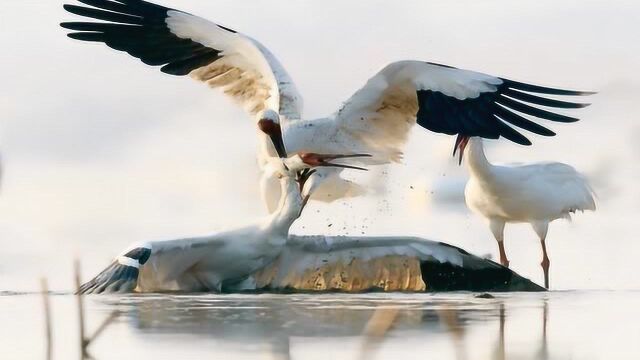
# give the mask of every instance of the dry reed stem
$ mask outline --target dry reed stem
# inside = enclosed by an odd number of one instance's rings
[[[74,262],[74,274],[75,286],[76,290],[75,292],[77,300],[78,311],[80,348],[81,360],[89,357],[89,356],[86,350],[88,344],[86,340],[85,333],[84,310],[84,306],[83,297],[80,293],[81,281],[80,267],[80,263],[77,258]]]
[[[47,278],[41,278],[40,282],[44,308],[45,322],[46,348],[46,360],[52,360],[52,338],[51,315],[49,296],[48,283]]]

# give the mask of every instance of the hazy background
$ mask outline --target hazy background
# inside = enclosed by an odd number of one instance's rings
[[[265,213],[258,196],[254,121],[221,94],[187,78],[174,78],[99,44],[88,44],[69,40],[57,23],[76,18],[62,11],[62,1],[0,1],[0,144],[5,165],[0,207],[0,290],[31,290],[37,288],[38,276],[46,275],[54,289],[70,289],[73,256],[82,258],[85,278],[94,274],[131,242],[209,234],[220,229],[252,222]],[[202,16],[254,37],[272,50],[292,75],[306,100],[305,117],[329,115],[373,74],[392,60],[413,59],[437,62],[538,84],[600,91],[589,100],[595,105],[576,113],[584,121],[569,125],[545,123],[559,134],[554,139],[532,136],[534,147],[522,147],[505,141],[495,142],[488,154],[494,162],[555,160],[571,164],[590,176],[599,195],[599,212],[577,216],[574,222],[554,222],[547,240],[551,259],[551,284],[554,289],[613,288],[640,289],[637,273],[639,193],[637,99],[640,94],[640,24],[640,4],[636,1],[400,1],[230,1],[165,0],[156,2]],[[376,186],[376,196],[326,205],[311,203],[294,229],[297,233],[367,235],[417,235],[456,244],[478,255],[497,254],[497,246],[483,220],[467,211],[461,199],[466,174],[449,155],[455,139],[415,129],[404,164],[357,176],[366,184],[372,176],[383,178],[387,188]],[[508,226],[506,245],[513,269],[541,283],[539,242],[528,225]]]

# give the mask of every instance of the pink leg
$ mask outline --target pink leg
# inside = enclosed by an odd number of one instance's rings
[[[499,249],[500,262],[504,267],[509,267],[509,263],[504,246],[504,230],[505,224],[502,220],[493,219],[490,223],[490,228],[495,238],[498,243]]]
[[[546,239],[548,231],[549,221],[540,221],[538,222],[534,222],[531,224],[535,232],[536,232],[540,239],[543,253],[543,258],[541,264],[544,274],[545,288],[549,289],[549,273],[550,261],[547,253],[546,244]]]
[[[499,250],[500,256],[500,263],[504,266],[508,268],[510,263],[507,257],[503,241],[498,241]]]
[[[547,253],[546,244],[544,238],[541,242],[543,253],[543,259],[541,263],[541,265],[543,269],[544,274],[545,288],[549,289],[549,274],[550,260]]]

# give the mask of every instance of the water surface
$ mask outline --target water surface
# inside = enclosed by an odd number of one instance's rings
[[[87,297],[85,302],[88,333],[92,332],[115,310],[123,312],[90,347],[90,353],[97,359],[194,359],[213,358],[236,359],[502,359],[637,359],[640,355],[640,292],[569,291],[537,294],[493,294],[495,298],[480,298],[470,293],[438,294],[292,295],[151,295]],[[0,293],[0,348],[5,359],[46,359],[42,297],[37,294]],[[54,328],[54,359],[79,359],[77,306],[75,296],[61,294],[50,296]]]

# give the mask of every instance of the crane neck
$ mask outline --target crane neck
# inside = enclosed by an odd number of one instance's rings
[[[270,227],[274,233],[277,233],[286,237],[292,224],[299,218],[303,207],[303,201],[298,182],[292,176],[286,176],[280,179],[281,191],[281,196],[277,210],[269,216],[268,227]]]
[[[257,129],[258,141],[258,154],[267,158],[273,157],[277,158],[278,156],[272,141],[268,135],[261,131]]]
[[[484,177],[489,176],[491,172],[493,166],[488,160],[485,154],[484,149],[483,142],[482,138],[478,137],[472,137],[469,142],[466,157],[466,162],[469,169],[472,174],[477,176]]]

